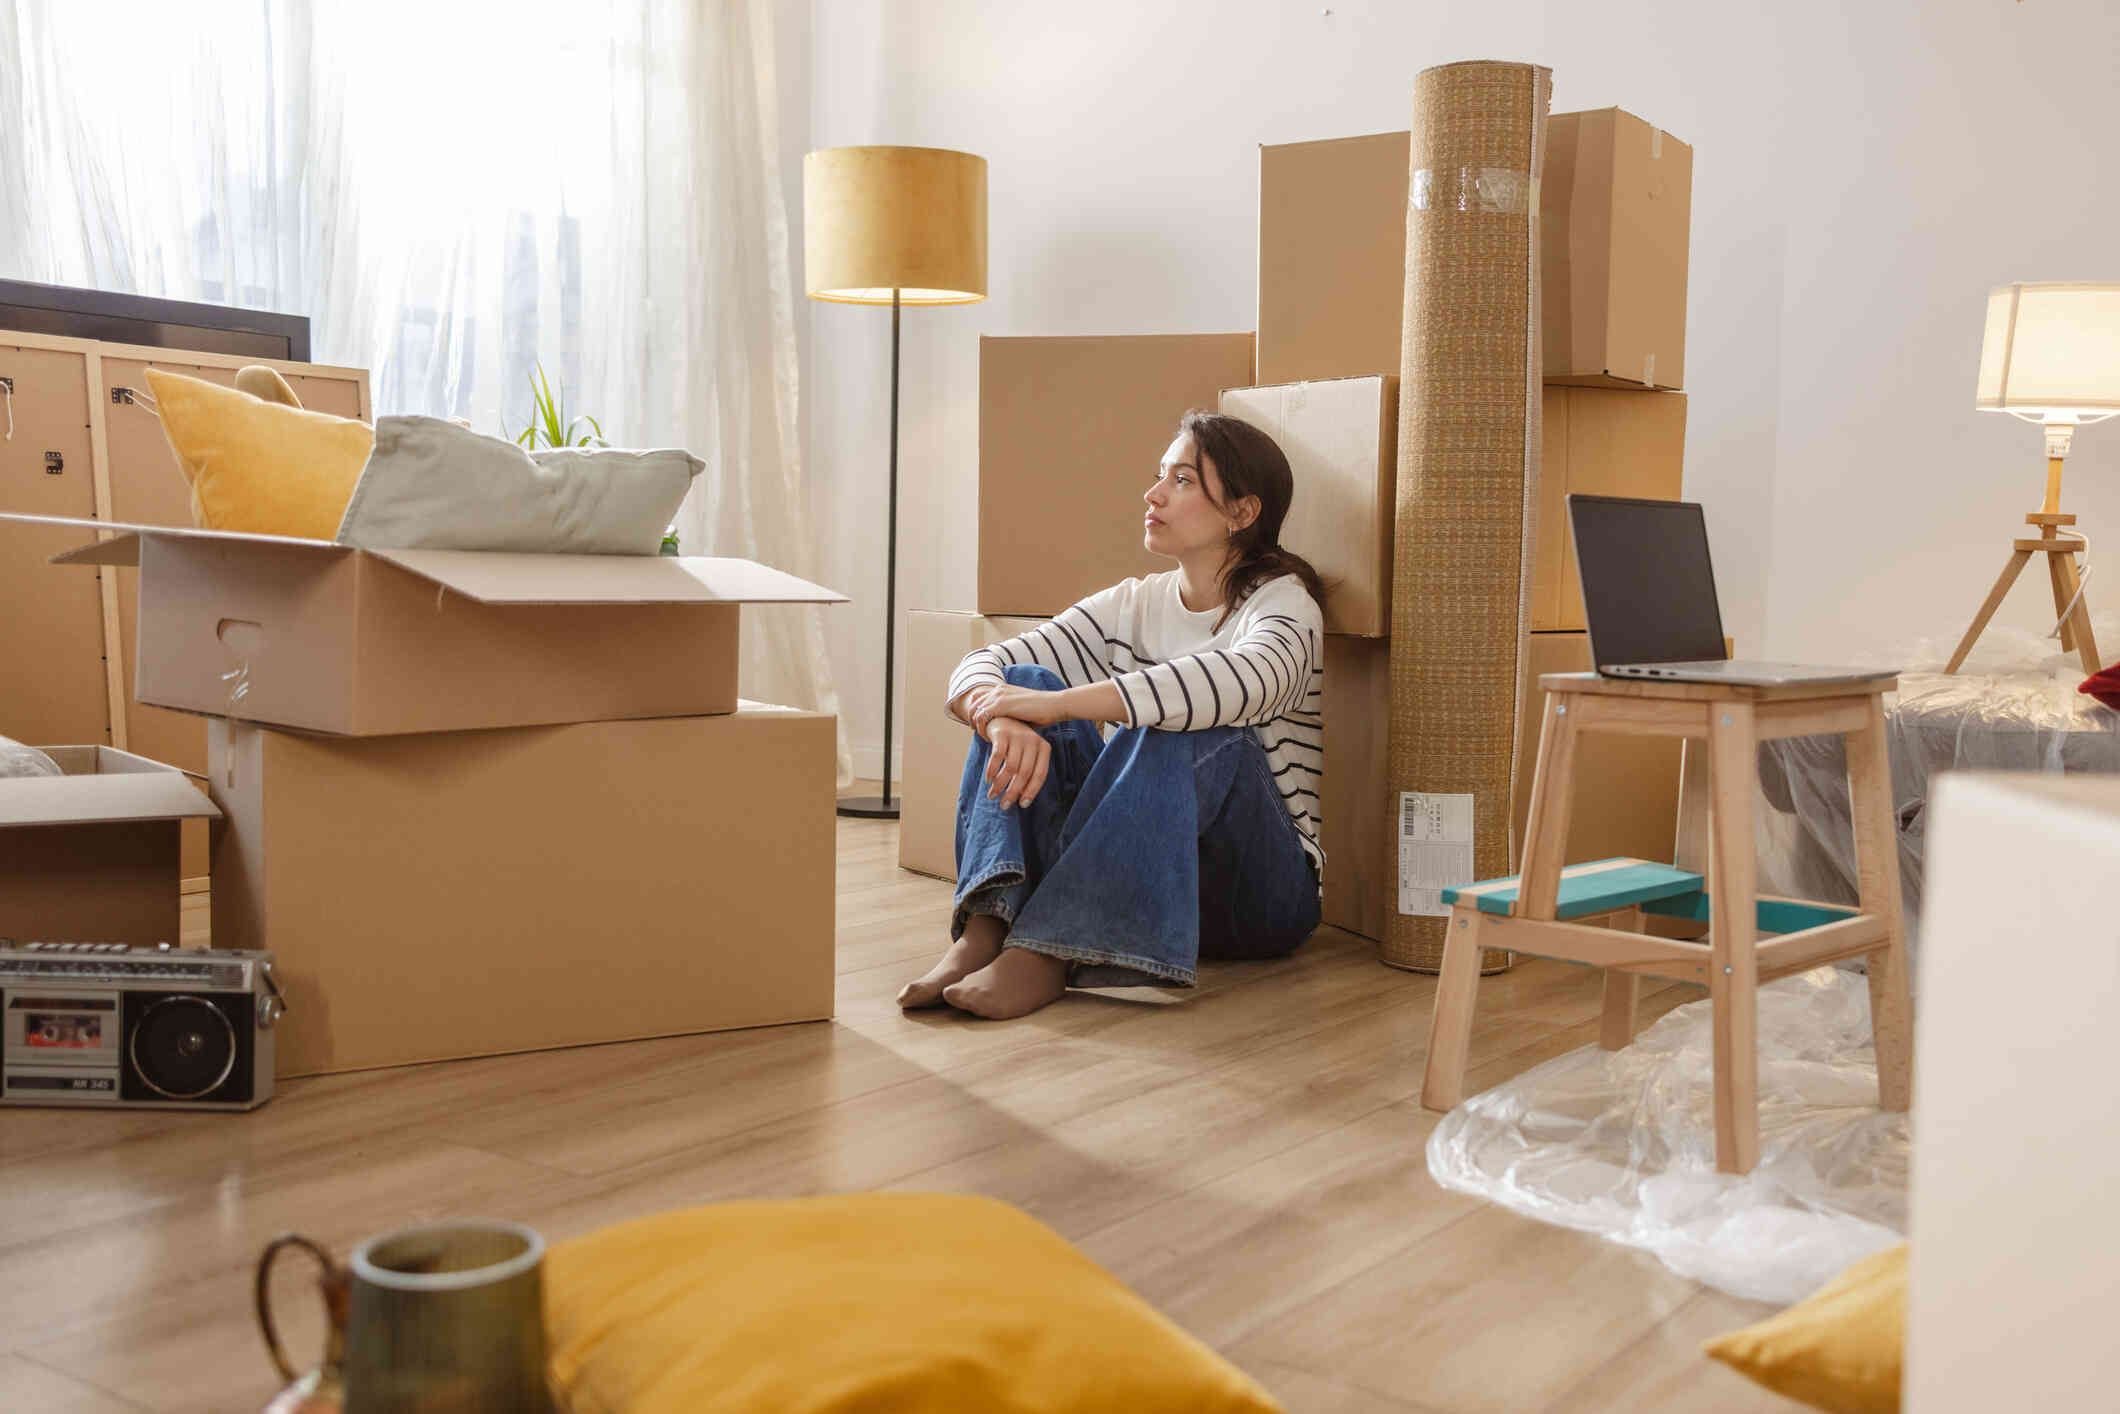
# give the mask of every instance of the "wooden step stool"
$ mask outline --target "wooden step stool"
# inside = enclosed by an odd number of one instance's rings
[[[1722,1172],[1749,1173],[1758,1158],[1756,988],[1760,984],[1847,957],[1867,956],[1881,1106],[1902,1113],[1910,1104],[1912,1016],[1882,698],[1896,680],[1768,687],[1614,679],[1586,673],[1544,675],[1546,705],[1520,875],[1444,892],[1453,909],[1436,997],[1422,1095],[1424,1107],[1445,1112],[1461,1102],[1482,948],[1497,948],[1605,968],[1601,1046],[1616,1050],[1632,1042],[1641,974],[1705,984],[1712,998],[1716,1159]],[[1681,736],[1709,753],[1710,879],[1662,864],[1619,858],[1563,868],[1577,739],[1584,732]],[[1859,884],[1858,908],[1757,896],[1753,805],[1758,741],[1813,734],[1845,736]],[[1711,931],[1702,942],[1665,939],[1640,932],[1646,914],[1707,919]]]

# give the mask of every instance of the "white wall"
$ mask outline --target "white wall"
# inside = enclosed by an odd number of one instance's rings
[[[1405,128],[1416,71],[1466,57],[1528,59],[1553,67],[1555,112],[1620,104],[1696,146],[1688,347],[1688,493],[1707,502],[1729,627],[1744,648],[1813,658],[1958,631],[2005,553],[2010,521],[2035,506],[2043,484],[2035,432],[1970,406],[1984,289],[2007,279],[2120,278],[2120,194],[2098,184],[2092,150],[2120,117],[2109,71],[2120,28],[2107,0],[1863,0],[1852,17],[1827,0],[1741,5],[1686,0],[1284,4],[1245,0],[1047,5],[979,0],[811,0],[810,145],[884,142],[966,148],[990,159],[991,295],[985,304],[907,313],[902,374],[900,609],[973,607],[979,335],[1245,331],[1254,325],[1258,145]],[[859,771],[874,774],[880,738],[888,313],[810,303],[806,413],[827,579],[858,602],[834,612],[831,637]],[[2119,428],[2081,434],[2067,504],[2120,533]],[[2035,173],[2064,168],[2085,177],[2043,192]],[[2012,622],[2037,618],[2028,588]]]
[[[1767,644],[1778,656],[1903,655],[1925,635],[1948,645],[1963,631],[2044,493],[2045,461],[2039,429],[1971,408],[1986,290],[2014,280],[2120,280],[2120,192],[2108,150],[2120,125],[2120,7],[2107,0],[1855,5],[1821,11],[1811,47],[1810,82],[1833,101],[1791,114],[1781,186],[1792,213],[1786,246],[1780,407]],[[2120,423],[2080,430],[2068,464],[2062,505],[2105,550],[2086,599],[2101,611],[2120,604]],[[2043,565],[2032,566],[1995,622],[2043,633],[2055,617]]]

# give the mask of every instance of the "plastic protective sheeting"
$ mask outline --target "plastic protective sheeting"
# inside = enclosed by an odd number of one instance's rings
[[[1991,627],[1962,673],[1950,677],[1934,671],[1903,671],[1897,694],[1886,701],[1893,795],[1898,821],[1902,892],[1911,945],[1917,949],[1925,866],[1927,806],[1936,777],[1946,771],[2120,772],[2120,714],[2076,690],[2082,670],[2074,657],[2057,653],[2053,640]],[[1852,904],[1858,897],[1842,738],[1813,736],[1766,742],[1760,747],[1761,807],[1758,814],[1761,892]],[[2115,623],[2101,617],[2095,627],[2101,642],[2120,642]],[[1933,644],[1922,644],[1907,660],[1933,669]]]
[[[1751,1175],[1727,1175],[1716,1170],[1709,1003],[1703,1000],[1674,1009],[1617,1053],[1590,1046],[1547,1062],[1461,1104],[1440,1122],[1428,1142],[1428,1167],[1438,1182],[1530,1216],[1652,1252],[1674,1271],[1741,1298],[1787,1304],[1801,1299],[1859,1258],[1901,1240],[1906,1229],[1911,1126],[1907,1115],[1880,1111],[1865,979],[1828,967],[1764,986],[1758,993],[1760,1158]]]

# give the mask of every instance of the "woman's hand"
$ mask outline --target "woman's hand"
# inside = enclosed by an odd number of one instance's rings
[[[998,798],[1002,809],[1029,804],[1035,799],[1046,779],[1052,746],[1035,727],[1009,715],[989,718],[983,732],[992,746],[985,774],[989,800]]]
[[[995,685],[973,691],[966,704],[970,725],[982,736],[992,740],[988,730],[989,724],[998,718],[1011,718],[1034,727],[1053,725],[1068,719],[1060,705],[1061,693],[1011,685]]]

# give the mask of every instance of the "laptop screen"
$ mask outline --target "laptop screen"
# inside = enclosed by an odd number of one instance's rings
[[[1594,664],[1599,666],[1724,659],[1726,654],[1703,512],[1699,504],[1580,495],[1567,497]]]

